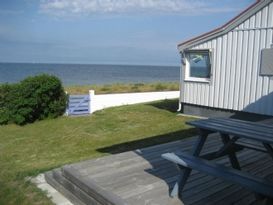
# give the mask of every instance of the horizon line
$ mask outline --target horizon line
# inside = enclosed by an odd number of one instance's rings
[[[59,62],[5,62],[0,61],[1,64],[7,63],[8,64],[57,64],[62,65],[66,64],[77,65],[108,65],[127,66],[159,66],[168,67],[166,66],[176,67],[178,66],[179,68],[180,64],[179,63],[175,64],[141,64],[131,63],[133,64],[125,63],[77,63],[69,62],[71,63]]]

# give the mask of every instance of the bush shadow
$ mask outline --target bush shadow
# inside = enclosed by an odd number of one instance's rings
[[[193,128],[189,128],[189,129],[180,130],[178,131],[164,134],[150,137],[143,139],[136,140],[128,142],[117,144],[108,147],[104,147],[96,150],[102,153],[106,153],[115,154],[127,151],[130,151],[147,147],[175,141],[180,140],[184,138],[193,136],[197,134],[197,130]]]
[[[173,113],[176,113],[178,108],[178,99],[166,99],[162,101],[158,101],[146,104],[152,106],[159,109],[166,110]]]

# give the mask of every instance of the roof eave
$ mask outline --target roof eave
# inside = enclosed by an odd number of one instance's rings
[[[178,51],[182,51],[193,46],[212,39],[222,35],[228,32],[233,29],[259,10],[264,7],[268,4],[273,1],[273,0],[258,0],[253,4],[243,11],[238,15],[222,26],[215,29],[211,31],[193,38],[178,44]]]

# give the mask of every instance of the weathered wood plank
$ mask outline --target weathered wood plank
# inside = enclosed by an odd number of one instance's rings
[[[95,169],[96,168],[100,166],[105,166],[110,165],[112,164],[107,162],[117,163],[117,164],[123,161],[124,160],[130,160],[141,155],[145,156],[146,154],[150,154],[161,150],[165,150],[177,147],[183,146],[184,144],[184,139],[182,143],[182,141],[177,141],[164,144],[150,147],[137,150],[133,151],[125,152],[112,155],[103,157],[101,158],[94,159],[82,161],[71,165],[66,165],[68,166],[72,166],[77,169],[81,170],[92,167],[91,163]],[[192,141],[188,139],[185,139],[185,145],[191,146],[192,142]]]
[[[212,121],[204,121],[200,122],[190,122],[187,124],[194,125],[200,128],[223,133],[227,134],[231,134],[237,136],[239,136],[251,139],[256,139],[258,135],[261,139],[262,138],[268,139],[267,138],[272,136],[272,133],[260,132],[262,131],[248,129],[243,127],[236,127],[232,125],[224,124]]]
[[[160,156],[162,153],[171,151],[178,150],[188,151],[192,149],[192,142],[186,143],[182,145],[180,141],[179,141],[174,144],[173,143],[169,146],[163,149],[156,149],[146,153],[142,151],[128,152],[125,154],[118,154],[117,156],[113,155],[108,157],[100,158],[95,160],[91,160],[73,165],[74,168],[79,170],[80,173],[84,176],[89,175],[96,176],[96,174],[101,175],[107,175],[108,172],[112,176],[114,171],[112,169],[116,170],[116,167],[120,169],[124,167],[128,170],[130,166],[141,167],[145,165],[149,168],[149,165],[157,161],[159,162],[162,160]],[[212,140],[208,142],[205,146],[206,147],[206,151],[210,151],[215,150],[215,145],[219,143],[219,139],[215,139],[217,140]],[[89,164],[92,163],[92,166]]]
[[[161,169],[161,167],[159,167],[154,171],[156,172],[149,172],[148,174],[140,170],[134,170],[133,172],[131,171],[127,173],[120,172],[120,175],[113,175],[113,179],[107,177],[105,178],[99,178],[101,179],[96,178],[100,183],[100,185],[105,186],[113,190],[118,194],[120,194],[129,196],[131,195],[126,192],[131,192],[127,190],[134,190],[134,186],[131,185],[133,185],[138,186],[136,187],[143,190],[141,191],[146,191],[144,187],[145,185],[149,186],[154,183],[156,183],[157,178],[153,177],[151,177],[151,174],[161,178],[165,180],[160,183],[168,182],[166,183],[174,183],[177,178],[172,176],[177,175],[177,172],[174,166],[170,169],[171,167],[168,166],[164,168],[166,169]],[[249,156],[249,153],[244,153],[245,157],[247,157],[253,160],[253,156]],[[224,159],[227,165],[228,163],[227,159]],[[156,187],[161,184],[158,183],[159,184],[155,185],[153,186]],[[200,184],[200,179],[196,181]],[[168,179],[168,177],[171,177],[171,180]]]
[[[254,140],[263,142],[268,143],[273,143],[273,137],[272,139],[273,133],[272,126],[269,126],[257,123],[252,123],[252,128],[246,127],[244,127],[244,125],[243,121],[236,126],[235,127],[232,121],[233,120],[227,120],[227,119],[223,121],[222,119],[210,119],[206,120],[200,120],[188,122],[187,124],[194,126],[198,128],[212,131],[216,132],[220,132],[224,134],[229,134],[246,138],[247,139],[254,139]]]
[[[133,205],[145,204],[150,205],[182,205],[221,204],[227,204],[231,202],[238,205],[244,205],[248,202],[252,203],[255,198],[253,194],[242,187],[230,184],[220,179],[193,170],[183,192],[183,201],[170,198],[169,193],[177,179],[178,172],[176,168],[172,163],[160,158],[161,154],[169,151],[180,150],[190,151],[196,139],[195,137],[179,141],[142,149],[140,150],[122,153],[69,165],[64,166],[62,175],[70,184],[70,190],[74,185],[78,190],[80,189],[84,192],[100,201],[103,205],[108,203],[109,195],[122,204]],[[250,173],[263,177],[269,175],[273,168],[272,159],[267,155],[251,150],[245,149],[237,153],[242,169]],[[221,147],[222,143],[219,136],[214,135],[210,135],[202,153],[206,153],[217,150]],[[213,161],[230,167],[230,163],[227,157],[222,157]],[[66,169],[74,171],[68,174],[64,173]],[[101,193],[101,190],[106,195],[107,201]],[[88,186],[94,189],[99,188],[96,190],[89,189]]]
[[[90,167],[90,163],[92,163],[98,165],[100,164],[103,165],[108,162],[112,160],[114,163],[116,160],[121,161],[125,159],[130,159],[135,156],[138,156],[143,155],[141,156],[151,155],[152,153],[163,152],[167,149],[172,149],[179,148],[179,146],[182,150],[183,148],[187,147],[190,149],[193,145],[193,141],[196,140],[196,137],[190,137],[192,138],[187,138],[176,141],[158,145],[153,146],[140,149],[133,151],[125,152],[100,158],[95,159],[87,160],[73,164],[73,167],[77,167],[78,168],[83,169],[86,167]],[[212,135],[210,138],[209,143],[213,143],[219,142],[219,138],[218,135]]]
[[[166,159],[171,161],[184,167],[195,169],[208,174],[215,176],[232,183],[238,184],[246,188],[256,192],[264,195],[273,197],[273,184],[262,178],[255,177],[252,175],[233,169],[222,166],[207,160],[203,160],[197,157],[181,152],[174,153],[168,153],[161,156]]]
[[[234,127],[246,129],[263,132],[268,133],[272,133],[273,131],[273,126],[270,126],[265,124],[254,122],[244,121],[235,119],[227,118],[211,118],[210,121],[222,122],[222,124]]]
[[[191,201],[197,204],[204,204],[204,201],[209,201],[213,203],[214,204],[221,204],[220,202],[224,201],[224,198],[229,197],[233,198],[233,194],[240,190],[245,190],[245,189],[237,185],[236,185],[224,182],[226,181],[221,180],[221,183],[217,184],[217,186],[211,187],[209,188],[203,193],[198,194],[197,197],[192,198]],[[258,175],[261,170],[256,167],[252,165],[252,166],[246,165],[249,167],[241,167],[247,171]],[[265,161],[259,160],[263,161],[259,164],[256,165],[259,166],[268,171],[269,170],[271,169],[272,165],[267,165],[269,164],[264,162]],[[255,195],[251,192],[246,190],[248,193],[252,193],[252,195]],[[210,183],[211,182],[207,183],[210,184]]]
[[[102,180],[107,180],[107,175],[111,178],[116,177],[120,175],[126,175],[127,173],[136,172],[139,170],[141,171],[155,168],[161,166],[163,170],[165,165],[166,166],[171,166],[170,163],[165,160],[163,160],[160,156],[161,153],[157,153],[157,155],[152,158],[144,157],[139,156],[133,160],[127,160],[126,163],[120,164],[115,164],[115,166],[106,166],[107,169],[103,170],[100,170],[100,172],[94,172],[94,170],[93,169],[89,170],[84,170],[87,171],[85,176],[89,175],[93,177],[94,178],[102,178]],[[181,149],[176,149],[179,150]]]

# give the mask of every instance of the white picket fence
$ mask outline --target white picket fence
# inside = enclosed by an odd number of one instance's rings
[[[98,110],[101,110],[110,107],[140,103],[150,102],[159,100],[179,98],[179,91],[154,92],[131,93],[111,94],[103,94],[95,95],[95,92],[93,90],[89,90],[89,95],[69,95],[69,104],[67,110],[67,115],[81,115],[90,114]]]

